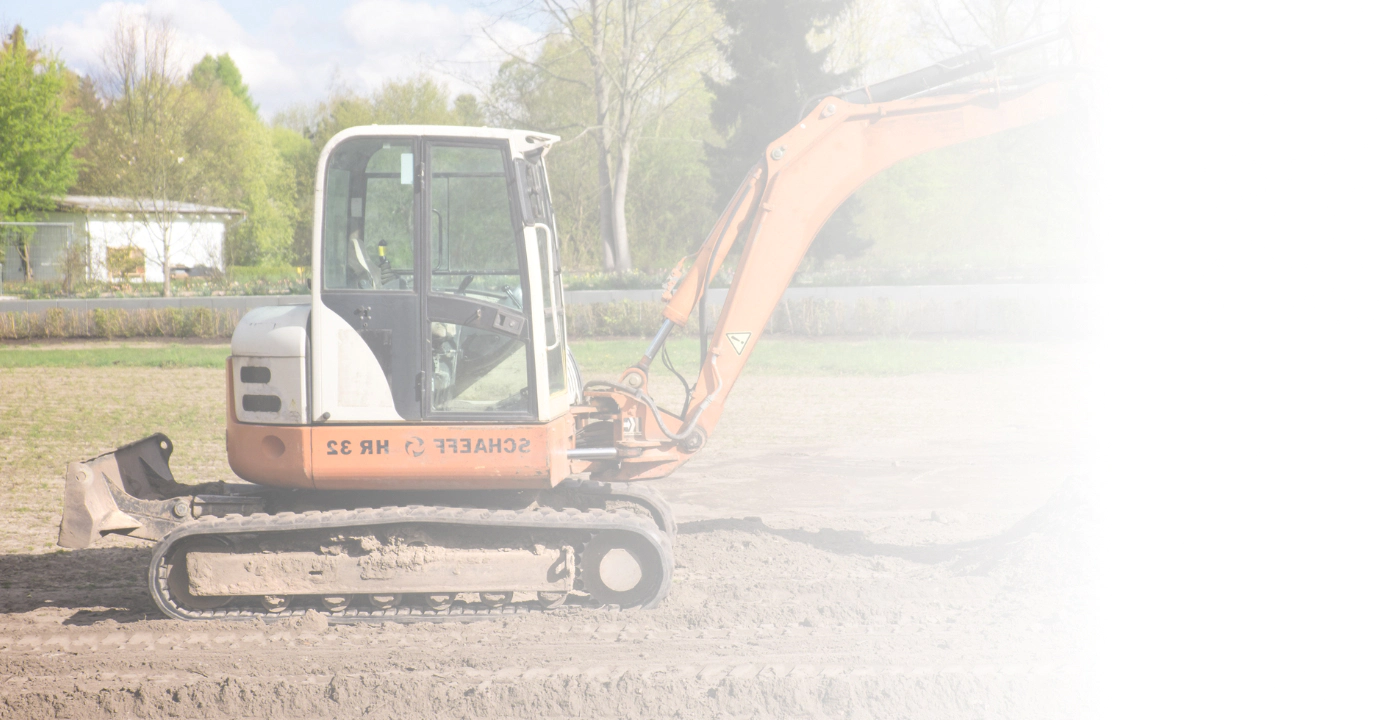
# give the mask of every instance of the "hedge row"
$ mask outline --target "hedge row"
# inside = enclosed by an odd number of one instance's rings
[[[240,310],[193,307],[154,309],[95,309],[79,313],[62,309],[51,309],[43,313],[0,313],[0,339],[165,337],[170,338],[229,338],[243,314]]]
[[[1021,300],[931,300],[902,302],[864,299],[848,302],[816,298],[804,298],[781,301],[767,323],[764,333],[803,336],[904,336],[938,334],[1053,335],[1079,334],[1084,330],[1084,310],[1074,301],[1053,299]],[[568,332],[571,337],[650,336],[662,324],[661,302],[620,302],[567,307]],[[690,319],[686,329],[698,332],[697,315]],[[711,305],[709,323],[717,323],[718,309]]]
[[[924,301],[899,303],[888,300],[863,300],[847,303],[824,299],[808,298],[782,302],[768,321],[765,333],[807,336],[901,336],[931,334],[967,334],[1042,335],[1076,333],[1082,329],[1081,309],[1067,301],[993,300]],[[243,313],[238,310],[195,307],[158,309],[96,309],[80,313],[55,308],[44,313],[0,313],[0,339],[169,337],[174,338],[229,338]],[[622,302],[568,306],[567,313],[568,334],[571,338],[649,336],[661,325],[661,302]],[[692,317],[687,329],[697,333],[698,322]],[[717,321],[717,308],[710,307],[711,320]]]

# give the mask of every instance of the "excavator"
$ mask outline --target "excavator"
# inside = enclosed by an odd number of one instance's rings
[[[993,77],[1002,57],[1065,37],[1061,30],[1000,49],[979,49],[891,80],[809,101],[796,125],[765,148],[694,257],[685,259],[667,280],[663,323],[640,358],[611,381],[583,381],[566,333],[559,235],[544,162],[557,136],[520,130],[413,125],[356,127],[337,134],[325,146],[316,172],[311,303],[248,311],[233,333],[226,369],[226,446],[230,468],[243,482],[180,483],[171,474],[172,441],[159,433],[67,468],[59,546],[84,549],[111,532],[154,542],[147,588],[163,613],[182,620],[281,618],[317,611],[338,622],[468,619],[548,610],[560,606],[627,609],[655,607],[671,588],[675,526],[671,508],[646,481],[667,477],[704,447],[723,413],[726,400],[817,232],[838,206],[872,176],[904,158],[1059,115],[1073,103],[1075,72],[1067,67],[1014,77]],[[681,408],[665,409],[649,395],[649,372],[673,330],[686,326],[698,308],[702,364]],[[741,249],[716,324],[707,322],[707,290],[736,245]]]

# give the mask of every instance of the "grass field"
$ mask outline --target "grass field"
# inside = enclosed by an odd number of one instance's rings
[[[897,338],[862,340],[825,340],[770,336],[758,343],[747,367],[747,374],[896,376],[924,372],[977,370],[1039,360],[1044,351],[1043,344],[973,339],[920,340]],[[84,368],[107,367],[170,368],[222,368],[229,353],[228,344],[137,343],[25,344],[0,345],[0,368]],[[641,339],[601,339],[576,341],[572,344],[581,368],[590,373],[614,373],[637,361],[648,342]],[[696,338],[680,338],[668,343],[672,359],[683,374],[698,367],[699,344]]]
[[[71,347],[32,344],[0,346],[0,368],[21,368],[38,367],[61,368],[117,367],[192,368],[223,368],[229,352],[229,345],[178,344],[169,342],[154,344],[102,344]]]
[[[1038,360],[1044,351],[1043,344],[973,339],[920,340],[901,338],[884,338],[864,340],[828,340],[784,336],[765,338],[757,344],[746,367],[746,374],[777,375],[827,375],[893,376],[928,372],[978,370]],[[617,372],[636,362],[647,347],[648,341],[640,339],[581,340],[573,343],[574,354],[583,369],[589,372]],[[679,338],[669,342],[671,359],[683,374],[698,368],[699,344],[696,338]],[[662,372],[659,360],[653,368],[653,373]]]

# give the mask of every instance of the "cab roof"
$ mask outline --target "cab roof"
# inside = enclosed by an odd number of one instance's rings
[[[352,127],[337,133],[327,144],[326,150],[346,139],[357,137],[384,136],[394,137],[398,136],[452,138],[502,139],[508,140],[515,154],[521,155],[538,148],[548,148],[561,139],[556,135],[527,130],[498,128],[439,125],[365,125]]]

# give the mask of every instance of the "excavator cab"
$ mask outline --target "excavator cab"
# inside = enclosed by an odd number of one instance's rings
[[[554,487],[572,472],[566,450],[574,446],[570,408],[578,392],[566,343],[558,242],[543,157],[558,137],[529,131],[437,126],[364,126],[343,131],[325,146],[318,169],[311,305],[259,308],[244,316],[231,341],[227,440],[230,465],[240,477],[262,485],[328,489],[509,489]]]
[[[542,155],[557,138],[542,134],[467,128],[370,127],[344,132],[329,144],[323,158],[323,180],[312,307],[311,352],[313,420],[320,423],[479,422],[546,422],[566,412],[569,404],[559,258]]]

